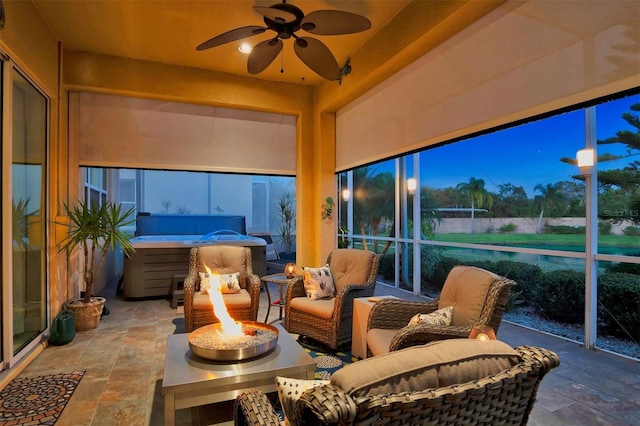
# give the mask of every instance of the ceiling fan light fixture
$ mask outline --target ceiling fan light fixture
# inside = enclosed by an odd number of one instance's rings
[[[238,50],[242,53],[247,54],[251,53],[251,52],[253,48],[249,43],[245,42],[243,42],[238,46]]]

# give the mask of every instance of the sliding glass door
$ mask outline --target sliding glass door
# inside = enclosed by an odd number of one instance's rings
[[[3,66],[2,92],[3,100],[3,132],[2,171],[3,175],[2,196],[3,212],[3,233],[2,312],[3,323],[2,332],[3,357],[12,364],[20,357],[20,353],[32,346],[47,327],[46,247],[46,184],[47,98],[23,75],[9,64]],[[8,218],[8,203],[11,203],[11,219]]]

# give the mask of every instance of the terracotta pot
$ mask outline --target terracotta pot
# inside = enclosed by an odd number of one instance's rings
[[[106,303],[106,299],[102,297],[95,297],[94,295],[89,303],[85,303],[83,299],[74,299],[64,303],[65,308],[74,314],[75,327],[77,331],[83,331],[97,328],[99,324],[104,304]]]

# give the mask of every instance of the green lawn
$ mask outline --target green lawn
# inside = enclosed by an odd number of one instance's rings
[[[581,251],[585,244],[585,235],[543,234],[487,234],[483,233],[473,234],[455,233],[457,234],[438,234],[433,237],[434,241],[465,243],[485,244],[511,246],[521,246],[547,248],[554,248],[558,246],[575,246],[577,251]],[[599,235],[597,244],[601,247],[611,247],[632,248],[637,249],[640,253],[640,237],[636,236],[616,235]]]

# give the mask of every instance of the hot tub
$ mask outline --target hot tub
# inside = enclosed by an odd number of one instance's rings
[[[266,275],[266,241],[261,238],[240,234],[231,230],[221,230],[203,235],[149,235],[139,236],[131,239],[135,252],[128,258],[124,258],[124,267],[123,280],[124,296],[128,298],[138,298],[160,296],[170,296],[173,280],[183,280],[188,273],[189,261],[189,255],[191,247],[203,245],[237,245],[251,248],[252,254],[252,262],[253,272],[260,277]]]

